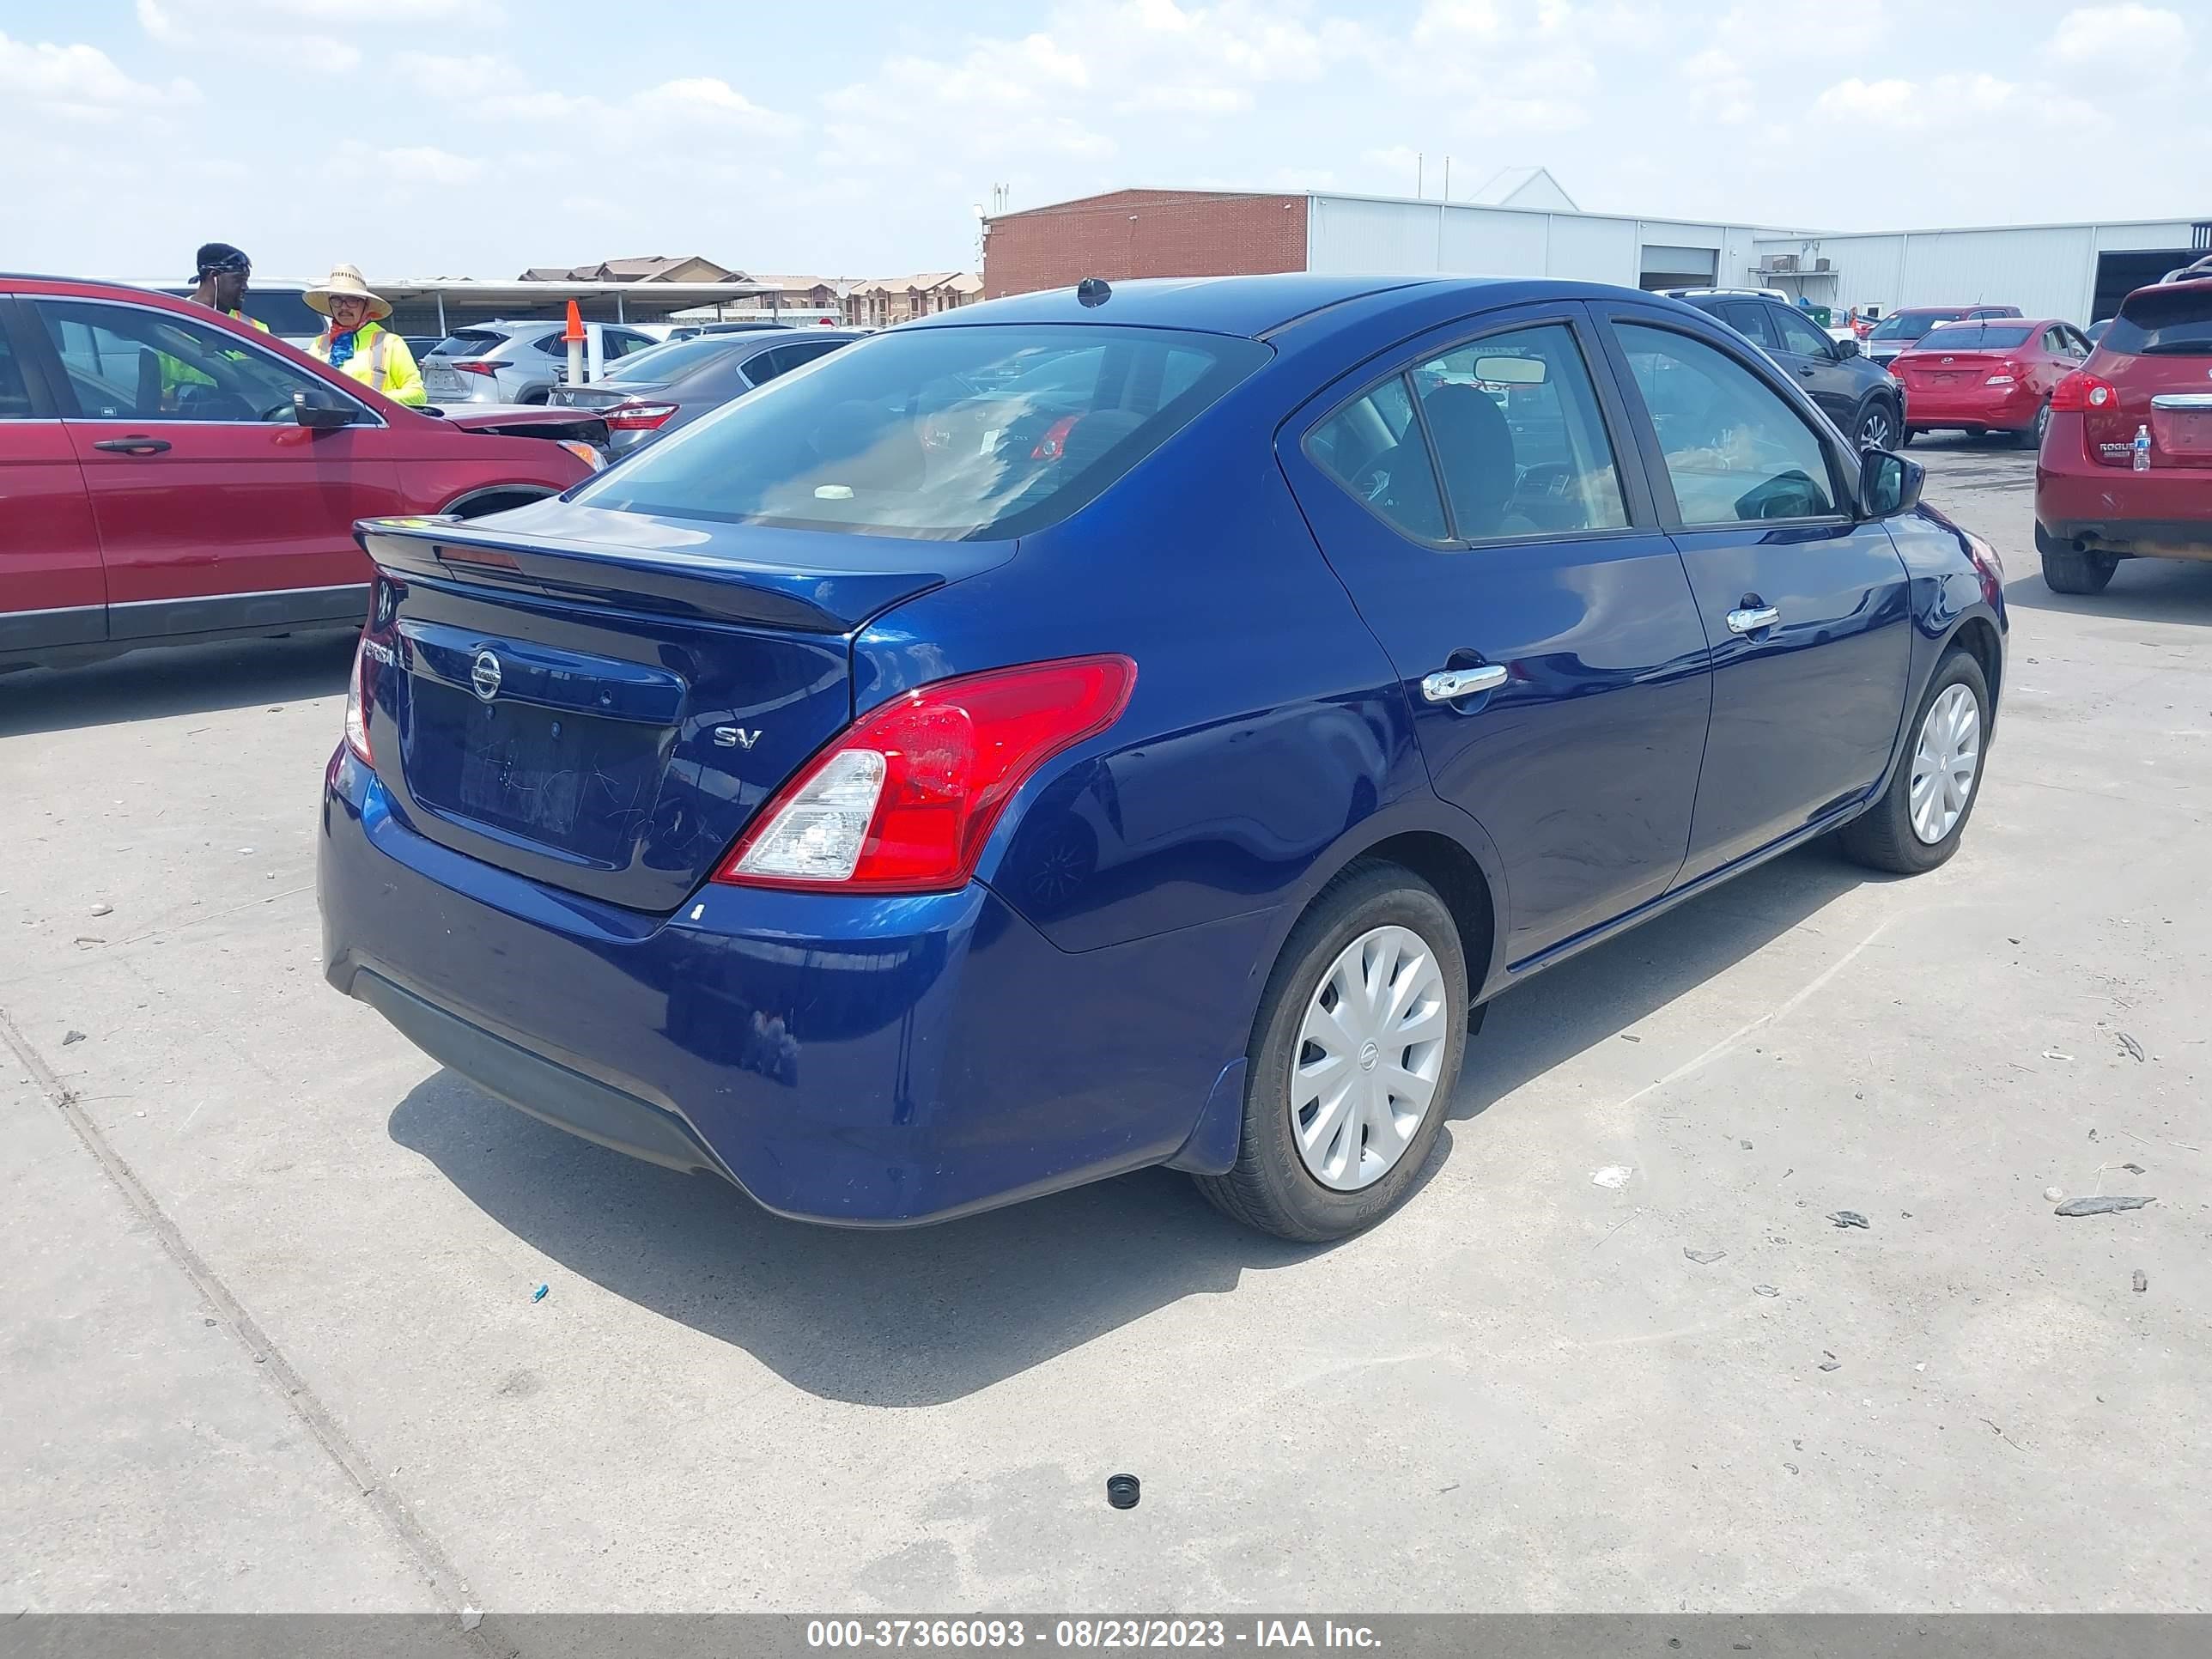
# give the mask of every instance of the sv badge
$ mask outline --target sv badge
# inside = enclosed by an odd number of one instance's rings
[[[715,745],[726,748],[738,748],[750,751],[763,734],[761,729],[748,730],[733,725],[716,727],[712,733]]]

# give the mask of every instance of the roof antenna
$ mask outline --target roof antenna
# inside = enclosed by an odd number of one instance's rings
[[[1112,289],[1105,280],[1093,276],[1082,279],[1077,288],[1077,297],[1079,304],[1086,307],[1095,307],[1103,305],[1111,296]]]

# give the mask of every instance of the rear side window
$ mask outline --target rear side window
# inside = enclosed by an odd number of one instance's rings
[[[782,380],[659,441],[582,489],[574,499],[599,507],[670,516],[932,539],[1021,536],[1057,522],[1098,495],[1268,358],[1269,348],[1248,339],[1109,325],[988,325],[902,328],[830,355],[808,374]],[[1205,366],[1177,392],[1168,374],[1175,353],[1198,353]]]
[[[838,340],[807,340],[798,343],[778,346],[750,360],[744,369],[746,378],[757,386],[810,362],[847,343]]]
[[[1448,527],[1436,477],[1405,378],[1399,374],[1368,390],[1315,428],[1305,442],[1309,455],[1339,483],[1391,525],[1417,540],[1440,544],[1448,538]]]
[[[1708,344],[1668,331],[1623,324],[1619,335],[1657,435],[1682,522],[1692,526],[1827,515],[1836,512],[1836,499],[1824,444],[1790,404],[1748,369]]]
[[[2128,297],[2098,343],[2105,351],[2130,355],[2212,355],[2212,285],[2149,289]]]
[[[5,320],[0,320],[0,420],[29,418],[33,413],[27,388],[20,362],[9,336]]]
[[[506,332],[489,330],[462,330],[452,333],[434,348],[430,355],[465,358],[488,356],[495,353],[510,337]]]
[[[1930,330],[1918,343],[1921,350],[1978,350],[2015,349],[2027,344],[2033,331],[2026,325],[1960,322]]]

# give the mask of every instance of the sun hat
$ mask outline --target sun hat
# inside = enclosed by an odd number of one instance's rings
[[[335,266],[323,283],[307,289],[303,296],[305,303],[320,314],[330,315],[332,297],[352,296],[368,301],[370,320],[380,320],[391,316],[392,306],[369,289],[357,265],[342,264]]]

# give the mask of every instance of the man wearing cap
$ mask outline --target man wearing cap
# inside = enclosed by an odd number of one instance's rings
[[[324,283],[307,289],[302,297],[310,307],[331,319],[331,325],[307,348],[310,355],[401,404],[418,408],[429,402],[419,369],[406,343],[380,325],[392,310],[389,303],[369,290],[359,269],[351,265],[337,265]]]
[[[246,315],[241,306],[252,271],[248,256],[234,246],[213,241],[199,247],[196,258],[197,287],[190,297],[196,301],[264,333],[270,332],[267,324]]]

